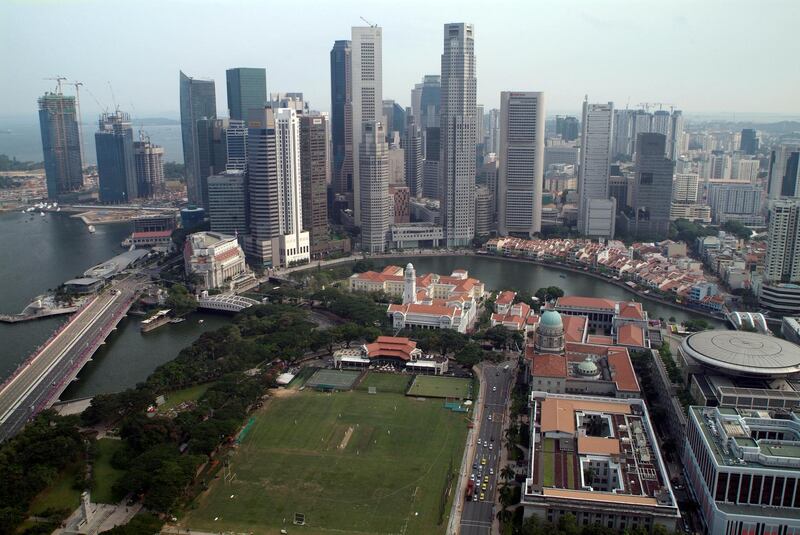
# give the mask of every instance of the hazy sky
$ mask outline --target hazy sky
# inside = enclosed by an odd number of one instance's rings
[[[585,93],[593,101],[613,100],[618,107],[652,101],[676,104],[688,114],[725,111],[800,114],[797,22],[800,18],[800,0],[517,0],[361,0],[278,0],[0,0],[0,116],[35,116],[36,98],[55,84],[42,79],[60,74],[81,82],[105,106],[111,106],[110,80],[119,106],[135,116],[178,115],[178,70],[193,76],[215,78],[220,116],[226,113],[225,69],[238,66],[266,67],[268,92],[302,91],[314,109],[330,109],[329,52],[335,39],[350,39],[350,26],[363,24],[360,15],[383,27],[384,97],[409,106],[411,87],[427,73],[438,75],[444,22],[467,22],[475,24],[479,101],[488,108],[498,106],[500,90],[545,90],[547,112],[578,111]],[[84,120],[94,116],[101,109],[87,92],[81,92]]]

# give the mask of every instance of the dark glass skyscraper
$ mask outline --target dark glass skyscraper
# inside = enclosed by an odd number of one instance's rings
[[[186,178],[189,203],[207,208],[206,200],[207,196],[202,188],[199,164],[197,129],[197,123],[200,119],[216,117],[216,106],[215,85],[213,80],[203,80],[191,78],[180,72],[180,95],[181,129]]]
[[[99,181],[99,200],[104,203],[126,203],[138,197],[138,190],[132,129],[129,114],[118,111],[101,115],[99,122],[99,129],[95,135],[95,140]]]
[[[347,146],[353,140],[347,140],[346,131],[346,124],[349,120],[349,115],[346,111],[349,101],[349,80],[351,41],[347,40],[336,40],[330,54],[331,84],[331,132],[333,159],[332,177],[335,193],[348,193],[350,185],[345,172],[342,171],[345,165]]]
[[[234,68],[226,70],[227,94],[227,99],[230,118],[236,120],[242,120],[246,121],[249,110],[263,108],[267,100],[266,77],[266,70],[262,68]]]
[[[739,149],[744,153],[748,155],[753,155],[757,153],[759,148],[759,140],[755,129],[742,129]]]
[[[47,93],[38,99],[40,125],[47,186],[48,197],[55,199],[61,194],[79,190],[83,185],[81,143],[78,117],[75,97],[63,95],[59,93]]]
[[[632,205],[634,216],[634,232],[638,235],[652,237],[663,237],[668,235],[670,222],[670,201],[672,194],[674,162],[665,156],[666,136],[658,133],[639,133],[636,141],[635,180],[633,186]]]
[[[302,228],[309,231],[311,254],[315,256],[323,253],[327,246],[328,239],[327,186],[329,179],[328,148],[328,134],[327,115],[304,115],[300,117],[301,194],[302,216]]]

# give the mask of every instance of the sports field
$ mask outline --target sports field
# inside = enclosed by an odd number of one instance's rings
[[[433,400],[419,400],[396,393],[381,392],[381,386],[376,384],[379,394],[370,394],[361,390],[328,394],[309,390],[271,399],[256,415],[255,423],[237,452],[230,459],[233,481],[225,482],[221,474],[197,500],[179,523],[181,527],[204,531],[251,532],[257,534],[278,533],[283,527],[293,534],[364,533],[388,534],[411,533],[444,533],[453,495],[444,506],[444,521],[439,524],[441,498],[450,463],[457,472],[461,461],[467,428],[463,416],[443,408]],[[306,514],[306,526],[291,525],[295,513]],[[391,381],[380,376],[386,390]]]
[[[412,377],[409,375],[393,373],[383,373],[370,371],[358,386],[358,390],[368,391],[369,387],[375,387],[378,393],[393,393],[404,394],[408,389]]]
[[[305,386],[310,388],[314,388],[324,390],[349,390],[362,372],[354,371],[323,369],[319,369],[306,381]]]
[[[471,385],[472,381],[470,379],[449,377],[422,375],[417,375],[406,395],[412,396],[427,397],[469,399],[472,397],[471,392]]]

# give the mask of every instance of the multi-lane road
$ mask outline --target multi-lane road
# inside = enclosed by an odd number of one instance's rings
[[[505,417],[508,409],[510,392],[516,365],[515,359],[497,364],[483,363],[483,374],[484,380],[481,384],[484,402],[479,422],[475,422],[476,428],[472,458],[468,460],[469,479],[474,480],[476,499],[464,502],[461,515],[460,530],[461,535],[482,535],[490,533],[495,517],[496,494],[503,448]],[[466,499],[463,494],[455,498],[461,500]]]
[[[0,442],[12,436],[38,411],[50,405],[74,377],[80,368],[107,336],[108,332],[127,311],[143,281],[140,277],[132,276],[115,283],[79,310],[71,320],[28,361],[24,364],[0,390]]]

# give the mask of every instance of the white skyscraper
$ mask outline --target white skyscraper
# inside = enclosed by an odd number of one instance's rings
[[[309,234],[302,227],[302,210],[299,117],[294,109],[282,108],[275,111],[275,139],[278,205],[280,257],[280,265],[286,266],[299,261],[308,261],[310,257]]]
[[[357,225],[361,225],[361,206],[360,198],[362,186],[361,181],[359,148],[362,138],[363,125],[368,122],[382,121],[382,29],[376,26],[352,27],[351,58],[351,91],[352,113],[353,169],[354,217]]]
[[[511,92],[503,91],[501,95],[501,122],[498,188],[498,233],[503,236],[512,233],[523,233],[531,236],[541,230],[542,191],[544,148],[544,94],[540,92]]]
[[[476,94],[477,86],[474,50],[474,27],[470,24],[454,23],[444,25],[444,49],[441,59],[440,163],[441,209],[444,238],[448,247],[469,245],[474,237],[476,153]]]
[[[795,314],[800,304],[800,243],[800,199],[780,199],[770,201],[767,248],[765,258],[763,280],[759,292],[759,301],[762,306],[787,314]]]
[[[381,122],[368,122],[363,124],[361,141],[359,147],[359,166],[362,179],[360,200],[361,220],[361,249],[368,252],[382,252],[386,249],[387,233],[389,229],[388,166],[388,157],[389,149],[385,139],[385,131]]]
[[[616,203],[614,198],[609,198],[609,169],[611,161],[611,148],[613,124],[613,103],[599,104],[590,104],[585,100],[583,106],[580,168],[578,184],[579,204],[579,231],[587,236],[591,236],[612,238],[614,234]]]

